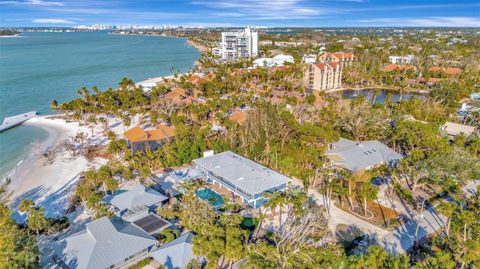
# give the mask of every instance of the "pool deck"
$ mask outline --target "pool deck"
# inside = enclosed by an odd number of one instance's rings
[[[235,195],[234,194],[234,193],[227,189],[222,187],[217,183],[213,183],[215,184],[208,185],[209,188],[232,201],[232,202],[237,203],[243,205],[243,202],[241,198]]]

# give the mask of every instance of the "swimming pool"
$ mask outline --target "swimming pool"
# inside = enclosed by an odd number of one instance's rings
[[[204,188],[197,190],[196,195],[203,200],[208,201],[212,206],[216,207],[220,206],[224,204],[224,200],[223,197],[216,192],[214,191],[209,188]]]

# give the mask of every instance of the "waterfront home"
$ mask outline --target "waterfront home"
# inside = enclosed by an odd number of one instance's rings
[[[476,127],[467,125],[450,122],[446,122],[445,124],[440,127],[441,132],[452,138],[453,138],[461,134],[465,135],[467,137],[471,135],[475,132],[475,128]]]
[[[125,268],[147,257],[150,252],[157,248],[158,241],[147,233],[133,224],[117,218],[109,220],[106,216],[86,224],[86,229],[71,235],[55,243],[52,248],[54,252],[53,259],[59,267],[63,268],[94,269],[117,268]]]
[[[132,151],[135,152],[139,150],[144,151],[147,147],[153,150],[157,149],[166,142],[174,138],[175,128],[172,126],[163,125],[159,125],[157,129],[145,130],[138,126],[124,132],[123,136],[127,141]]]
[[[197,75],[193,75],[188,78],[188,82],[192,83],[192,84],[196,85],[206,80],[201,77]]]
[[[194,236],[192,233],[187,233],[183,235],[172,241],[167,243],[151,253],[150,255],[159,265],[163,265],[167,269],[181,269],[186,268],[190,261],[197,259],[202,265],[203,259],[196,257],[193,253],[193,247],[192,240]]]
[[[178,87],[176,87],[172,89],[163,96],[166,99],[174,102],[178,102],[178,101],[187,97],[186,90],[182,88]]]
[[[325,154],[325,156],[329,162],[330,165],[353,172],[359,172],[359,171],[372,169],[381,165],[384,164],[395,166],[402,157],[402,155],[396,152],[377,140],[365,141],[358,142],[343,138],[342,138],[337,142],[329,145],[329,149]]]
[[[259,208],[267,201],[264,195],[267,192],[283,191],[291,179],[286,176],[268,168],[258,163],[230,151],[220,153],[193,160],[194,167],[207,175],[207,178],[210,183],[218,184],[221,188],[226,188],[236,196],[241,198],[244,204],[255,208]]]

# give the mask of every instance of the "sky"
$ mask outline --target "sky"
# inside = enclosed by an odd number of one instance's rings
[[[202,26],[206,27],[215,26],[225,27],[249,25],[253,26],[288,27],[348,27],[387,26],[438,27],[480,27],[480,0],[426,0],[262,0],[101,0],[0,0],[0,27],[29,26],[69,26],[98,24],[121,25],[136,24],[143,25]]]

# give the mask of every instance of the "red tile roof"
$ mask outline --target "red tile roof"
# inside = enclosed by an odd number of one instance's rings
[[[460,73],[461,73],[462,69],[454,67],[447,67],[444,72],[449,75],[456,75]]]
[[[202,82],[206,80],[205,79],[197,75],[193,75],[189,77],[188,80],[189,82],[193,84],[197,84]]]
[[[389,64],[385,66],[384,65],[383,71],[389,72],[392,71],[397,70],[397,69],[402,71],[407,70],[416,70],[416,67],[412,65],[401,65],[393,64]]]
[[[349,59],[353,60],[355,57],[353,53],[337,52],[336,52],[332,54],[334,55],[334,56],[340,59]]]
[[[461,68],[453,67],[449,67],[443,68],[438,66],[434,66],[429,68],[428,71],[433,72],[444,72],[445,74],[452,75],[457,75],[462,72],[462,70]]]
[[[124,132],[124,135],[127,140],[131,142],[153,141],[157,141],[174,137],[174,133],[175,129],[173,126],[160,125],[157,129],[151,130],[143,130],[140,126],[136,126],[131,129]]]
[[[178,99],[184,96],[186,96],[186,91],[182,88],[176,87],[169,92],[164,95],[165,98],[170,99]]]
[[[326,63],[316,63],[315,66],[321,69],[327,68],[328,69],[333,69],[337,68],[338,64],[337,62],[330,62]]]
[[[230,120],[234,121],[239,124],[241,125],[242,124],[246,121],[247,118],[247,114],[244,112],[240,111],[236,111],[230,115],[229,118]]]

